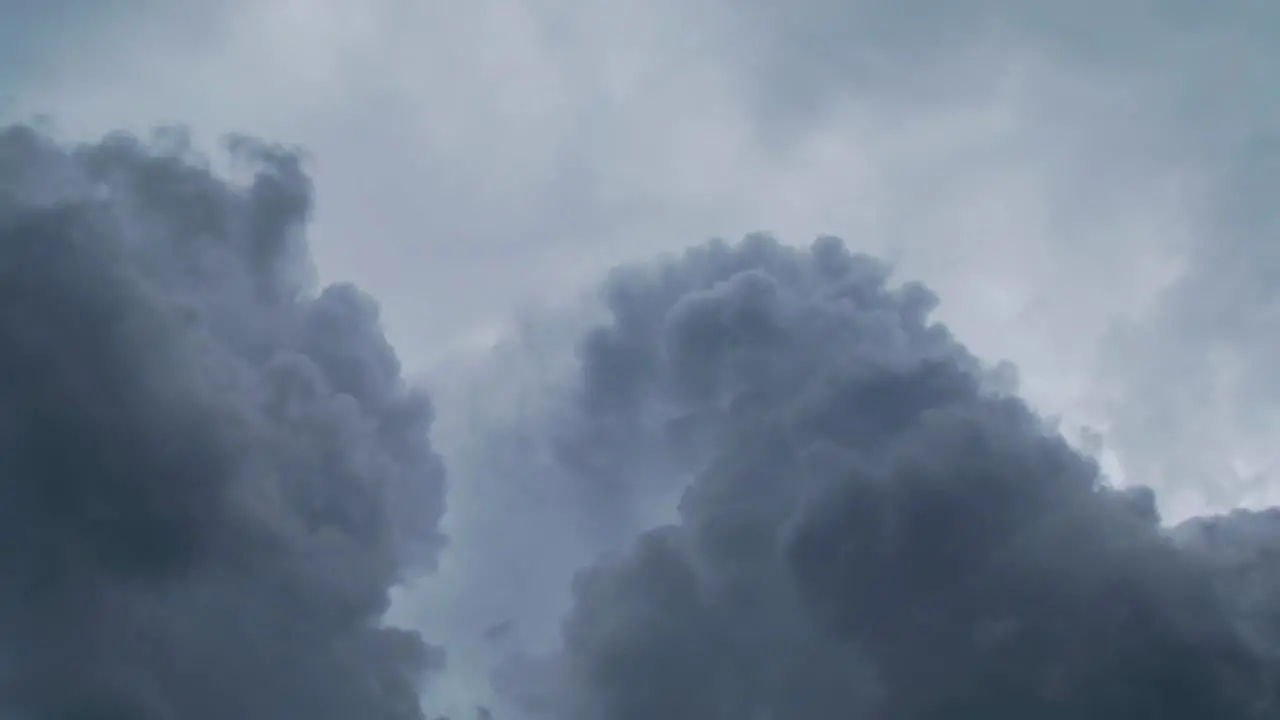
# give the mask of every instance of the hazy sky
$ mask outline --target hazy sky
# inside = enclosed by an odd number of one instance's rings
[[[390,1],[276,0],[211,3],[110,2],[50,4],[5,0],[20,11],[4,32],[20,38],[11,95],[16,112],[49,112],[69,134],[182,120],[210,138],[233,128],[305,145],[314,155],[320,195],[316,231],[322,273],[358,280],[381,296],[403,353],[422,364],[450,341],[506,316],[519,301],[563,294],[612,261],[719,236],[769,229],[799,243],[822,231],[843,235],[857,246],[900,254],[907,271],[937,284],[964,336],[993,353],[1018,355],[1033,382],[1080,371],[1104,317],[1133,309],[1167,273],[1162,257],[1183,235],[1207,165],[1223,157],[1258,102],[1250,93],[1265,86],[1249,54],[1265,44],[1255,17],[1223,17],[1210,25],[1169,3],[1142,3],[907,2],[578,2],[486,0],[464,3]],[[1207,103],[1224,102],[1221,117],[1204,117]]]
[[[1280,179],[1280,92],[1271,78],[1280,59],[1280,7],[1263,0],[861,0],[579,0],[190,0],[0,0],[0,96],[14,118],[47,112],[70,137],[182,121],[210,142],[225,131],[246,131],[308,148],[319,191],[313,237],[322,276],[355,280],[381,300],[392,337],[411,368],[447,385],[441,363],[457,350],[494,335],[518,308],[570,299],[610,265],[703,240],[764,229],[799,244],[825,232],[899,261],[906,275],[928,281],[944,298],[940,314],[981,356],[1016,360],[1030,396],[1048,411],[1100,426],[1129,474],[1170,489],[1171,513],[1274,499],[1268,483],[1280,388],[1269,370],[1280,357],[1280,248],[1270,190]]]

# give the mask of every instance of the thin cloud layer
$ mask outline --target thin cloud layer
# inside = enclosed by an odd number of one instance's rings
[[[294,152],[240,137],[228,145],[235,181],[213,174],[177,130],[146,141],[118,134],[94,143],[65,147],[21,125],[0,131],[0,398],[0,573],[0,711],[27,718],[417,718],[419,686],[443,658],[414,633],[379,626],[394,582],[430,567],[442,544],[443,465],[427,439],[433,411],[426,397],[403,381],[395,354],[383,336],[374,302],[352,286],[313,287],[303,229],[311,209],[311,184]]]
[[[1024,295],[1046,287],[1038,314],[1056,329],[1037,340],[1057,353],[1041,353],[1040,366],[1075,355],[1059,372],[1090,374],[1079,394],[1128,474],[1168,491],[1171,514],[1274,504],[1280,459],[1270,446],[1280,423],[1280,403],[1268,370],[1275,365],[1275,244],[1278,216],[1268,190],[1280,177],[1276,124],[1280,103],[1268,70],[1277,64],[1280,7],[1264,2],[1217,4],[1139,0],[1055,2],[909,0],[905,2],[802,0],[784,5],[758,2],[716,16],[714,53],[733,77],[761,136],[784,147],[813,130],[822,132],[867,112],[901,124],[1009,87],[1017,113],[1031,118],[1031,140],[1017,150],[1045,172],[1057,218],[1046,246],[1022,255],[1035,236],[1025,227],[1016,240],[1021,261],[1012,275],[1037,276]],[[1119,206],[1138,212],[1138,225],[1112,224],[1091,240],[1082,230],[1092,219],[1115,215]],[[1051,339],[1082,327],[1097,358]],[[1168,182],[1177,187],[1175,201],[1151,202],[1150,190]],[[905,192],[888,203],[907,202],[907,213],[921,212],[916,198]],[[1004,216],[1017,214],[1018,197],[1005,194]],[[946,168],[951,161],[929,153],[926,161]],[[976,177],[973,166],[964,168],[965,183]],[[1036,266],[1041,257],[1051,257],[1047,271]],[[1157,237],[1142,241],[1142,224]],[[1132,256],[1144,241],[1152,248]]]
[[[1272,371],[1280,359],[1280,347],[1274,339],[1280,331],[1280,298],[1275,281],[1280,268],[1275,239],[1280,231],[1280,217],[1270,191],[1280,173],[1280,144],[1273,132],[1255,137],[1219,169],[1213,191],[1196,228],[1200,240],[1189,252],[1184,271],[1164,292],[1150,314],[1115,328],[1104,344],[1101,386],[1110,405],[1111,433],[1117,447],[1125,449],[1136,473],[1167,478],[1188,496],[1199,497],[1219,511],[1240,505],[1263,506],[1276,504],[1280,462],[1274,446],[1280,426],[1280,390]]]

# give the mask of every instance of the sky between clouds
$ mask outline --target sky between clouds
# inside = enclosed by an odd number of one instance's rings
[[[0,0],[0,95],[15,118],[45,112],[72,137],[173,122],[189,123],[207,143],[225,131],[245,131],[308,148],[318,185],[313,244],[322,276],[356,281],[381,300],[390,333],[407,363],[447,391],[452,356],[492,337],[523,307],[570,301],[607,266],[710,238],[766,229],[799,244],[826,232],[893,259],[942,295],[941,317],[982,356],[1017,361],[1028,395],[1048,411],[1100,427],[1128,473],[1167,490],[1171,513],[1276,499],[1265,483],[1279,417],[1280,385],[1273,380],[1280,256],[1270,187],[1280,178],[1280,92],[1270,80],[1280,39],[1280,7],[1262,0],[1210,3],[1187,0],[900,0],[896,2],[673,0],[469,0],[224,0],[212,2]]]
[[[1145,32],[1133,2],[1031,12],[1018,3],[794,3],[655,2],[312,2],[272,0],[217,4],[106,3],[60,14],[29,11],[28,76],[13,78],[18,111],[48,112],[70,133],[183,120],[210,136],[235,127],[303,144],[314,154],[321,201],[317,226],[321,270],[373,286],[384,300],[404,353],[423,359],[449,338],[505,316],[518,299],[560,294],[605,264],[708,237],[768,229],[798,241],[823,231],[842,234],[858,246],[899,252],[909,270],[941,285],[955,316],[973,315],[978,326],[1047,311],[1089,333],[1106,306],[1130,308],[1160,275],[1146,255],[1186,228],[1184,194],[1220,140],[1195,125],[1203,96],[1181,117],[1169,117],[1167,107],[1188,93],[1223,95],[1218,73],[1201,63],[1220,54],[1215,47],[1181,49],[1176,18]],[[1107,289],[1108,299],[1059,301],[1057,286],[1089,269]],[[1236,38],[1198,41],[1247,54]],[[1251,32],[1250,23],[1237,21],[1205,33]]]

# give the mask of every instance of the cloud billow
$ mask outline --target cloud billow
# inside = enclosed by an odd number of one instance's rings
[[[1013,393],[1007,367],[986,368],[929,315],[937,300],[919,284],[894,285],[889,268],[828,238],[800,250],[754,236],[739,244],[711,243],[674,258],[618,271],[607,284],[613,320],[598,331],[644,361],[605,366],[615,404],[642,378],[650,394],[698,414],[703,460],[681,504],[679,522],[644,534],[629,551],[600,561],[580,574],[564,632],[565,650],[539,668],[548,691],[538,698],[547,717],[616,720],[651,718],[890,718],[894,720],[984,718],[1259,718],[1274,715],[1280,681],[1277,636],[1266,615],[1274,604],[1275,516],[1244,513],[1163,528],[1153,493],[1143,487],[1112,488],[1092,459],[1081,454]]]
[[[406,574],[427,569],[442,544],[443,465],[427,439],[433,409],[425,396],[405,383],[371,299],[350,286],[312,287],[303,231],[311,206],[311,185],[295,153],[246,138],[230,141],[231,173],[216,175],[177,130],[144,141],[122,134],[84,145],[63,145],[26,126],[0,130],[0,575],[0,711],[28,718],[417,718],[419,684],[443,657],[414,633],[380,626],[390,587]]]
[[[930,316],[939,300],[924,285],[895,282],[892,267],[825,237],[802,249],[757,235],[615,270],[603,282],[606,317],[579,342],[580,373],[535,434],[557,488],[557,518],[591,514],[604,547],[626,547],[580,572],[558,652],[504,665],[507,697],[556,720],[862,718],[888,720],[1273,717],[1280,685],[1274,558],[1280,531],[1274,510],[1197,519],[1171,529],[1162,525],[1154,492],[1116,486],[1018,397],[1010,367],[985,365]],[[444,469],[429,440],[433,405],[404,379],[373,300],[347,284],[315,288],[303,233],[312,189],[296,152],[240,137],[229,143],[229,170],[215,174],[178,131],[68,146],[24,126],[0,133],[0,628],[0,713],[32,719],[422,718],[418,695],[444,656],[414,633],[381,625],[393,584],[431,569],[443,545]],[[654,499],[688,483],[676,522],[627,541]]]

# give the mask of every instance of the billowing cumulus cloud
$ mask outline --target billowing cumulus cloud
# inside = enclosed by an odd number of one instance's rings
[[[828,238],[800,251],[754,236],[739,244],[711,243],[673,259],[621,269],[606,284],[611,320],[588,335],[584,386],[597,388],[599,406],[620,417],[634,417],[637,398],[679,420],[667,428],[668,447],[696,447],[677,464],[697,475],[680,505],[678,522],[646,533],[630,549],[593,564],[574,581],[574,606],[564,624],[562,652],[508,670],[507,689],[547,717],[616,720],[651,718],[1114,718],[1262,718],[1275,714],[1280,678],[1274,620],[1275,517],[1252,513],[1201,519],[1171,530],[1162,526],[1154,493],[1140,486],[1119,489],[1016,396],[1008,367],[985,367],[930,316],[938,300],[922,285],[893,283],[891,269]],[[617,473],[598,482],[628,482]]]
[[[457,595],[472,611],[451,642],[500,644],[529,620],[544,624],[568,608],[556,647],[501,657],[494,677],[506,712],[570,720],[749,718],[1261,718],[1275,715],[1280,684],[1274,559],[1280,536],[1274,511],[1194,519],[1171,529],[1162,525],[1155,493],[1136,485],[1120,490],[1018,397],[1011,367],[983,363],[931,316],[940,300],[922,284],[896,281],[892,267],[825,237],[800,250],[759,235],[616,269],[601,283],[603,314],[573,341],[559,328],[540,341],[572,347],[548,361],[558,382],[507,424],[461,427],[476,436],[458,464],[489,510],[466,523]],[[391,586],[431,567],[442,545],[443,469],[428,439],[433,406],[403,380],[371,299],[349,286],[314,287],[303,233],[312,193],[297,153],[244,138],[232,139],[224,172],[214,174],[178,131],[66,147],[22,126],[0,137],[0,292],[3,296],[0,569],[0,703],[19,718],[422,718],[418,694],[444,657],[413,633],[383,626]],[[642,532],[683,489],[674,522]]]
[[[84,145],[61,145],[25,126],[0,132],[0,574],[0,711],[25,718],[160,720],[166,718],[417,718],[419,687],[443,656],[414,633],[380,626],[393,583],[430,567],[442,544],[443,465],[427,439],[434,412],[426,397],[403,381],[396,355],[382,335],[375,302],[352,286],[313,287],[304,233],[312,190],[295,152],[243,138],[230,140],[226,174],[215,174],[178,131],[163,131],[147,141],[120,134]]]
[[[101,11],[40,53],[9,42],[0,52],[50,70],[27,73],[34,107],[92,128],[172,116],[305,138],[320,154],[322,265],[377,286],[402,351],[421,359],[526,296],[558,296],[601,266],[705,233],[756,227],[845,232],[863,248],[887,248],[947,297],[939,312],[972,347],[1026,358],[1027,395],[1053,411],[1100,403],[1104,446],[1120,456],[1127,480],[1158,486],[1163,514],[1274,502],[1274,322],[1268,186],[1275,147],[1260,131],[1276,108],[1267,73],[1276,18],[1270,4],[971,2],[656,3],[626,14],[495,0],[458,14],[380,3],[317,3],[217,3],[193,36],[188,20]],[[603,283],[604,322],[509,340],[476,384],[436,368],[457,402],[442,404],[454,487],[445,569],[399,607],[447,642],[455,675],[425,699],[462,717],[490,696],[483,675],[515,647],[565,644],[544,662],[503,661],[496,683],[509,697],[554,718],[739,717],[1242,717],[1266,713],[1276,676],[1275,513],[1235,514],[1162,529],[1150,495],[1108,489],[1098,469],[1013,396],[1008,368],[986,368],[931,319],[932,295],[828,240],[801,252],[758,238],[621,269]],[[19,511],[5,570],[40,592],[14,593],[0,608],[12,655],[0,664],[32,716],[79,709],[53,700],[73,686],[94,713],[109,703],[184,711],[193,686],[210,715],[233,702],[372,716],[359,677],[386,679],[401,708],[435,654],[410,637],[371,629],[402,563],[429,563],[438,545],[439,475],[420,440],[431,413],[397,377],[368,301],[348,288],[315,291],[295,229],[310,209],[285,153],[242,145],[238,183],[217,183],[153,144],[57,148],[38,138],[9,146],[3,203],[30,238],[57,212],[95,238],[39,273],[12,271],[12,287],[53,298],[17,316],[107,351],[67,352],[81,363],[47,363],[61,335],[27,329],[8,392],[120,406],[83,424],[13,410],[14,465],[42,467],[30,427],[51,426],[97,450],[69,454],[118,479],[195,467],[187,484],[103,483],[102,497],[65,487],[74,509],[48,521],[29,509],[62,507],[22,484],[5,503]],[[1089,374],[1098,330],[1118,315],[1135,318],[1102,340],[1101,387],[1066,388]],[[165,242],[195,236],[245,240],[245,244]],[[75,384],[88,359],[117,360]],[[494,407],[459,418],[474,394]],[[490,705],[501,720],[522,717],[507,702]],[[502,58],[470,50],[499,38]],[[359,507],[406,512],[371,521]],[[242,680],[261,694],[223,692]],[[563,639],[554,626],[572,604]]]

